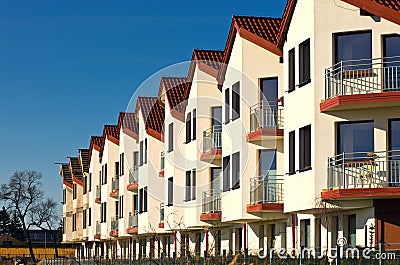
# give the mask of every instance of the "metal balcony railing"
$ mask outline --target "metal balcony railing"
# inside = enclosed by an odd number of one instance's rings
[[[221,191],[211,190],[209,191],[207,191],[203,192],[202,203],[202,213],[208,213],[217,212],[221,212]]]
[[[100,234],[101,230],[101,225],[99,221],[97,221],[96,224],[96,231],[95,229],[96,234]]]
[[[161,152],[160,161],[160,171],[163,171],[165,167],[165,153],[163,152]]]
[[[278,105],[277,102],[262,101],[255,105],[250,108],[250,131],[252,132],[261,129],[274,129],[283,128],[284,123],[283,120],[283,107]]]
[[[111,218],[111,231],[119,230],[118,229],[118,223],[119,219],[118,221],[118,216],[114,216],[112,217]]]
[[[205,153],[211,150],[220,150],[222,147],[222,126],[220,125],[216,125],[204,131],[203,132],[203,153]]]
[[[128,227],[132,228],[133,227],[138,227],[138,212],[136,211],[132,214],[133,213],[129,213],[128,223]]]
[[[400,57],[384,57],[386,58],[368,59],[342,61],[325,70],[325,99],[329,99],[337,96],[344,95],[375,93],[383,92],[400,91]]]
[[[284,181],[282,175],[272,175],[268,174],[266,175],[254,177],[250,179],[250,204],[267,203],[283,203],[284,197],[284,191],[283,187]]]
[[[112,191],[118,190],[119,188],[119,178],[113,178],[112,181]]]
[[[132,183],[138,182],[138,171],[139,173],[138,169],[139,169],[138,165],[136,165],[131,169],[129,171],[129,181],[130,185]]]
[[[165,216],[164,213],[165,215],[164,207],[164,203],[161,203],[160,206],[160,223],[164,221]]]
[[[328,188],[350,189],[351,188],[366,188],[389,187],[400,187],[400,151],[394,150],[392,151],[368,152],[344,153],[328,158]]]
[[[100,185],[96,185],[96,198],[100,198],[99,199],[101,198],[101,186]]]

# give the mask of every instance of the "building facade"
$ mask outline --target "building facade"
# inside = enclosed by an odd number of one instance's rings
[[[117,125],[105,125],[102,136],[91,136],[89,150],[79,150],[77,157],[59,167],[63,182],[63,242],[77,245],[77,255],[86,257],[99,256],[127,259],[132,258],[191,255],[196,256],[244,253],[255,255],[262,249],[291,250],[311,249],[313,255],[326,255],[336,247],[338,239],[345,238],[348,246],[400,250],[400,34],[400,5],[397,1],[319,0],[288,0],[282,18],[233,16],[224,50],[194,50],[187,77],[161,77],[158,94],[153,97],[138,97],[134,113],[119,113]]]

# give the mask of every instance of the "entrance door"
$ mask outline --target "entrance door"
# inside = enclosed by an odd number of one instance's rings
[[[262,128],[274,128],[278,127],[278,77],[272,78],[266,78],[261,80],[260,93],[260,116],[258,116],[259,121],[258,121]]]

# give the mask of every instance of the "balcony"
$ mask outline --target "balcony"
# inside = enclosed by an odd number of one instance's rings
[[[94,239],[101,239],[101,225],[97,220],[96,224],[96,228],[95,232]]]
[[[100,185],[96,185],[96,192],[95,203],[101,203],[101,187]]]
[[[110,236],[113,237],[118,237],[118,216],[115,216],[111,218],[111,231],[109,233]]]
[[[255,177],[250,179],[250,204],[248,204],[246,209],[247,213],[277,212],[282,212],[284,205],[284,192],[283,188],[284,180],[282,175],[275,175],[267,174],[267,175]]]
[[[400,106],[400,57],[385,57],[387,58],[369,59],[346,61],[342,61],[325,70],[325,100],[320,103],[320,111],[325,112],[354,109],[381,107],[385,107]]]
[[[164,177],[165,161],[165,153],[163,152],[161,152],[160,159],[160,168],[159,175],[160,177]]]
[[[112,197],[116,199],[118,199],[119,195],[119,179],[120,178],[116,177],[112,179],[112,191],[110,193],[110,197]]]
[[[138,232],[138,213],[136,210],[134,214],[130,213],[129,212],[128,224],[128,228],[126,229],[126,233],[129,234],[137,234]]]
[[[263,101],[255,105],[250,108],[250,131],[247,135],[247,141],[251,143],[263,146],[264,141],[272,140],[283,139],[284,132],[283,125],[284,127],[283,116],[283,106],[279,106],[276,102],[270,103],[272,102]]]
[[[203,148],[202,153],[200,159],[205,162],[211,163],[219,166],[221,165],[222,149],[222,127],[221,125],[217,125],[204,131],[203,132]]]
[[[323,190],[321,196],[323,200],[344,199],[342,200],[359,199],[389,198],[400,197],[400,151],[383,151],[381,152],[375,152],[343,153],[334,157],[328,158],[328,178],[327,189]]]
[[[222,212],[221,209],[221,192],[219,191],[210,190],[203,193],[202,200],[202,212],[200,216],[200,221],[208,222],[221,221]]]
[[[138,177],[139,169],[138,165],[135,165],[134,168],[129,170],[129,184],[127,185],[127,189],[128,191],[137,192],[138,190]]]
[[[160,228],[164,228],[164,217],[165,219],[164,213],[165,215],[164,208],[164,203],[161,203],[160,206],[160,221],[158,227]]]

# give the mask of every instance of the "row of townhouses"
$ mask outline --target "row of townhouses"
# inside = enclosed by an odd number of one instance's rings
[[[162,77],[155,97],[139,97],[132,112],[119,113],[117,125],[105,125],[101,136],[91,136],[89,149],[80,149],[78,155],[59,167],[63,182],[63,242],[77,245],[77,255],[88,257],[99,256],[125,258],[154,257],[180,255],[227,255],[247,251],[255,256],[260,249],[313,249],[316,255],[336,247],[338,239],[345,238],[349,247],[373,247],[382,246],[386,249],[400,249],[400,5],[397,0],[288,0],[282,18],[233,16],[224,50],[194,50],[187,75],[180,77]]]

